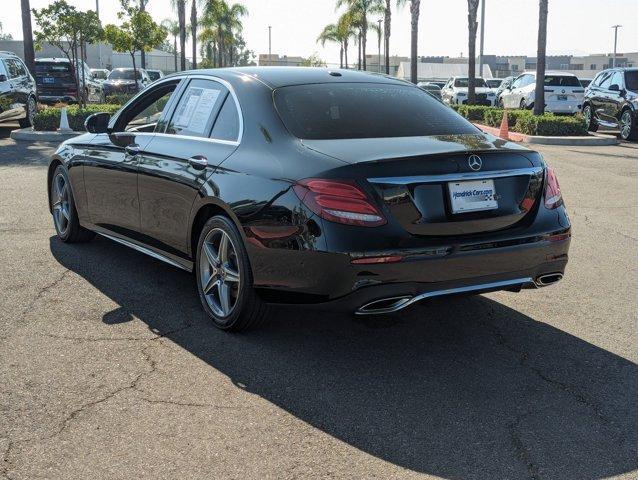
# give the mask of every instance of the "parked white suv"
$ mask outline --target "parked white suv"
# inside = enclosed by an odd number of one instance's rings
[[[545,76],[545,111],[555,113],[573,114],[581,111],[584,95],[584,90],[576,76],[572,74],[561,72],[548,72]],[[504,90],[499,96],[499,106],[506,108],[532,108],[535,100],[536,72],[526,72],[515,79],[510,87]]]
[[[444,102],[450,104],[466,104],[468,100],[468,85],[469,81],[468,77],[451,77],[442,89],[441,95]],[[479,77],[475,79],[475,91],[476,99],[475,104],[479,105],[494,106],[496,96],[494,91],[488,86],[483,78]]]

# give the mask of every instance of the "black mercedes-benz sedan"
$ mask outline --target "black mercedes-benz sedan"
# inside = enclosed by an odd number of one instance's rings
[[[267,67],[201,70],[166,76],[133,98],[111,118],[105,112],[91,116],[86,123],[87,133],[62,143],[53,156],[48,171],[49,203],[58,237],[65,242],[89,241],[96,233],[193,273],[202,305],[218,328],[240,330],[255,326],[266,316],[268,304],[309,304],[367,315],[394,312],[422,300],[438,296],[543,287],[561,279],[566,266],[571,231],[556,175],[538,153],[485,134],[418,87],[385,76],[345,70]]]

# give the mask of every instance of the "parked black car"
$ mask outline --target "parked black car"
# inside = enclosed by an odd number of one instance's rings
[[[105,98],[101,83],[94,79],[90,69],[85,62],[79,60],[77,70],[77,84],[74,76],[72,63],[67,58],[39,58],[35,60],[36,80],[39,100],[43,103],[54,104],[59,102],[70,103],[77,103],[82,93],[88,103],[104,103]]]
[[[20,58],[11,52],[0,52],[0,122],[18,121],[21,128],[25,128],[32,125],[33,116],[35,115],[37,106],[37,94],[35,81]]]
[[[583,110],[583,115],[590,131],[596,131],[600,126],[620,129],[621,138],[625,140],[638,140],[638,68],[617,68],[605,70],[598,74],[587,88],[584,95]]]
[[[106,95],[121,94],[125,94],[138,93],[147,87],[152,81],[145,69],[136,68],[135,73],[133,68],[114,68],[109,74],[107,78],[102,84]]]
[[[570,241],[570,226],[554,171],[547,166],[540,154],[481,132],[465,119],[415,86],[393,78],[356,71],[282,67],[247,68],[186,71],[155,82],[112,117],[102,112],[86,119],[87,134],[65,141],[54,154],[48,170],[49,205],[59,239],[66,242],[88,241],[97,233],[190,272],[194,271],[202,306],[219,329],[239,330],[254,326],[265,317],[268,303],[316,304],[326,309],[345,309],[361,315],[394,312],[423,299],[445,295],[542,287],[562,279]]]

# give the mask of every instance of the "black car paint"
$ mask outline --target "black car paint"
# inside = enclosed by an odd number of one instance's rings
[[[565,271],[569,238],[551,242],[547,235],[569,231],[570,224],[563,206],[552,210],[545,208],[540,193],[529,212],[511,212],[515,217],[504,226],[498,218],[488,231],[478,231],[491,222],[466,213],[463,221],[471,230],[439,234],[435,231],[406,231],[406,225],[417,218],[406,219],[388,199],[388,185],[366,182],[373,177],[466,172],[467,153],[479,153],[491,162],[487,169],[505,168],[509,157],[526,166],[546,166],[539,154],[477,131],[474,135],[330,141],[307,141],[291,136],[274,110],[272,99],[274,89],[287,85],[320,82],[359,81],[396,84],[396,80],[344,70],[342,78],[317,73],[317,69],[282,69],[274,67],[265,71],[258,69],[221,69],[168,76],[154,84],[182,79],[162,116],[169,116],[184,85],[191,78],[208,78],[224,83],[239,102],[243,128],[239,142],[227,142],[139,132],[88,134],[63,142],[53,157],[48,176],[60,162],[68,169],[81,225],[98,232],[143,247],[188,270],[192,270],[198,229],[211,214],[226,214],[237,226],[247,248],[254,284],[268,301],[292,303],[323,303],[326,307],[355,308],[367,301],[389,295],[490,280]],[[334,223],[319,218],[302,203],[291,187],[299,180],[312,177],[355,178],[381,207],[389,223],[374,229]],[[405,260],[395,264],[355,265],[350,261],[367,256],[401,254]],[[203,170],[194,169],[186,159],[195,154],[207,156],[210,164]],[[137,144],[141,153],[129,154],[126,147]],[[117,122],[118,113],[110,122],[111,129]]]
[[[627,71],[638,72],[638,68],[616,68],[602,71],[588,86],[585,91],[583,105],[583,109],[588,105],[592,106],[595,122],[601,126],[612,128],[618,128],[622,113],[627,110],[631,110],[634,122],[638,122],[638,91],[634,91],[628,90],[624,82],[624,76]],[[621,77],[622,84],[616,86],[618,88],[613,88],[614,83],[610,83],[610,88],[602,88],[598,84],[600,79],[608,73],[612,74],[619,73]]]

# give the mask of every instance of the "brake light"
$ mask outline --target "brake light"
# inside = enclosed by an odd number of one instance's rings
[[[354,181],[343,180],[307,179],[298,182],[293,188],[298,197],[309,209],[322,218],[331,221],[344,224],[373,227],[385,224],[386,220],[378,209],[372,202],[366,194]]]
[[[554,209],[562,205],[563,201],[561,192],[560,187],[556,175],[552,167],[547,167],[546,170],[545,197],[545,204],[546,208],[550,209]]]

